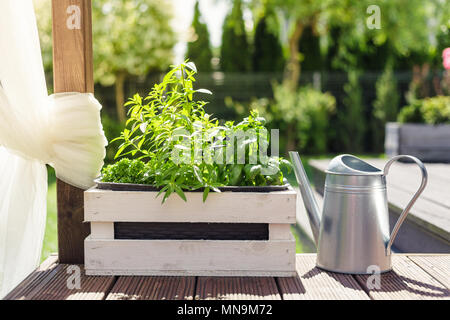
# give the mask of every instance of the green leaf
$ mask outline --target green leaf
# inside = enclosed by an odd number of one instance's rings
[[[124,150],[128,145],[127,144],[123,144],[118,150],[116,153],[114,158],[118,158]]]
[[[205,187],[203,193],[203,202],[205,202],[208,196],[210,188],[209,187]]]
[[[183,191],[179,186],[175,185],[175,190],[178,195],[186,202],[187,202],[186,196],[185,195]]]
[[[186,65],[186,67],[192,70],[196,73],[197,73],[197,69],[195,63],[191,61],[192,62],[187,62]]]
[[[212,95],[212,92],[210,90],[204,89],[199,89],[194,92],[209,94]]]

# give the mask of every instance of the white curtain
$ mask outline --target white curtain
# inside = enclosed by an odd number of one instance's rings
[[[101,106],[92,94],[66,93],[47,96],[47,91],[32,0],[0,0],[0,297],[4,296],[31,272],[39,263],[45,226],[46,212],[47,177],[46,164],[52,165],[55,169],[57,177],[66,182],[85,189],[93,185],[93,179],[98,175],[103,164],[106,142],[100,120],[100,112]]]

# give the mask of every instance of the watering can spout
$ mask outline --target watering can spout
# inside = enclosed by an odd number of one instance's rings
[[[320,211],[305,171],[300,158],[298,152],[290,151],[289,154],[291,159],[301,195],[306,209],[312,231],[313,235],[316,245],[318,245],[320,225]]]

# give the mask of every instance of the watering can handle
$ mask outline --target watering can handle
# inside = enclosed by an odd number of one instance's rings
[[[414,195],[401,214],[396,223],[391,233],[390,238],[388,244],[386,248],[387,254],[390,254],[392,245],[402,224],[406,218],[411,208],[414,204],[420,195],[423,191],[427,183],[428,177],[427,171],[424,165],[418,158],[408,155],[399,155],[390,159],[386,164],[384,168],[384,177],[388,174],[389,169],[393,162],[394,162],[401,158],[407,158],[414,161],[420,168],[422,173],[422,179],[421,184],[418,190]]]

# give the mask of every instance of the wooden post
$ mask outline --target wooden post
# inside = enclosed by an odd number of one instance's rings
[[[94,88],[93,79],[92,33],[91,0],[52,0],[53,34],[53,60],[54,92],[93,92]],[[84,263],[84,239],[90,233],[89,225],[83,223],[83,190],[57,180],[58,237],[58,244],[59,262],[64,263]]]

